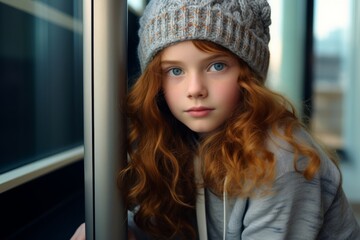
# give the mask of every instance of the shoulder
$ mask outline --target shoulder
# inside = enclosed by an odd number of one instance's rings
[[[358,234],[358,230],[347,230],[345,226],[352,226],[356,225],[356,220],[354,220],[352,213],[341,187],[341,178],[340,171],[326,153],[306,131],[302,129],[295,133],[295,140],[312,147],[320,157],[321,163],[320,167],[316,175],[312,179],[308,180],[300,173],[295,170],[294,163],[294,152],[290,144],[278,137],[271,135],[268,141],[268,150],[274,153],[276,160],[276,178],[272,186],[271,191],[266,194],[248,198],[247,199],[239,198],[235,199],[233,204],[230,200],[229,205],[232,211],[230,215],[229,227],[239,225],[232,222],[232,217],[241,215],[243,226],[242,237],[252,239],[280,239],[297,238],[301,236],[305,239],[350,239],[343,236],[350,236],[350,234]],[[308,160],[306,156],[299,156],[299,161],[300,169],[306,167]],[[326,236],[336,236],[333,238],[329,238]],[[291,227],[288,226],[291,221]]]
[[[307,166],[310,160],[305,156],[299,155],[296,161],[294,160],[295,155],[293,147],[287,142],[279,137],[274,135],[270,133],[267,142],[267,146],[268,150],[274,154],[276,162],[276,177],[277,179],[285,177],[287,175],[292,174],[296,172],[295,167],[295,161],[297,166],[300,170],[304,170]],[[314,178],[317,179],[321,179],[326,182],[330,182],[335,185],[339,185],[341,182],[341,175],[339,169],[330,157],[323,148],[314,139],[305,129],[301,128],[294,133],[294,137],[297,142],[301,144],[304,144],[312,148],[319,157],[320,159],[320,167],[317,173]]]

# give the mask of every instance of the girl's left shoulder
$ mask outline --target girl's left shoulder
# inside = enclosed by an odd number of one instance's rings
[[[301,171],[305,170],[308,165],[310,161],[309,157],[299,154],[297,157],[293,146],[283,139],[278,136],[274,134],[270,133],[267,142],[267,146],[268,150],[274,154],[276,162],[276,174],[278,178],[289,173],[297,172],[295,167]],[[301,145],[312,149],[318,156],[320,160],[320,165],[318,170],[314,177],[320,179],[328,179],[336,185],[340,184],[341,180],[341,174],[339,168],[330,155],[314,138],[311,134],[303,128],[301,128],[294,131],[293,137],[296,142]]]

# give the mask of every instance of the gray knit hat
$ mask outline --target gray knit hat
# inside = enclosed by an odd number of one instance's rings
[[[266,0],[151,0],[147,6],[140,20],[140,27],[139,31],[140,43],[138,49],[139,58],[142,71],[146,68],[157,52],[172,44],[181,41],[198,39],[199,40],[207,40],[218,44],[228,49],[234,53],[247,63],[256,73],[265,78],[267,73],[270,55],[268,45],[270,40],[269,27],[271,23],[270,14],[270,7]]]

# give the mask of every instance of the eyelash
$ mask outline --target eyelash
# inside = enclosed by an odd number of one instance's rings
[[[219,72],[224,70],[227,66],[228,65],[222,62],[214,62],[216,63],[212,63],[209,68],[209,72],[211,69],[211,67],[212,69],[215,65],[220,64],[222,65],[222,69],[218,70],[215,69],[214,71]]]
[[[171,76],[178,76],[182,74],[183,72],[183,70],[182,69],[177,67],[174,67],[169,69],[165,72]],[[178,75],[173,74],[173,70],[179,70],[182,72]]]
[[[223,71],[228,65],[222,62],[217,62],[210,64],[210,67],[209,65],[208,71],[212,71],[217,72]],[[176,77],[176,76],[180,76],[183,72],[184,71],[180,68],[178,67],[175,67],[171,68],[165,71],[165,72],[171,76]],[[220,64],[222,65],[222,69],[218,70],[214,69],[216,70],[211,70],[211,68],[213,68],[216,64]],[[173,70],[179,70],[182,72],[177,75],[173,73]]]

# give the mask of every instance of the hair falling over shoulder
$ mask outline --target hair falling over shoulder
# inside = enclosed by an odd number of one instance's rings
[[[267,145],[268,141],[272,135],[280,138],[286,141],[292,148],[294,152],[294,157],[293,161],[296,171],[302,173],[307,180],[311,179],[320,167],[320,159],[315,149],[311,146],[304,143],[300,143],[295,137],[294,133],[301,128],[305,128],[296,116],[295,111],[291,103],[282,96],[266,88],[262,79],[251,71],[247,64],[239,60],[242,67],[242,71],[239,77],[239,83],[241,95],[238,109],[223,127],[223,128],[207,138],[200,144],[199,151],[200,157],[203,161],[204,180],[206,187],[210,188],[220,196],[225,190],[230,196],[235,196],[245,197],[268,193],[275,178],[276,163],[275,154],[268,149]],[[297,161],[300,155],[308,157],[309,161],[305,170],[301,170],[297,168]]]
[[[139,227],[152,235],[157,239],[171,239],[179,236],[185,239],[193,239],[197,236],[191,223],[194,219],[196,192],[193,167],[194,141],[190,136],[191,132],[176,120],[172,116],[165,103],[161,90],[161,74],[160,57],[158,56],[150,63],[148,67],[132,88],[127,97],[127,115],[129,119],[128,147],[129,161],[125,169],[120,172],[118,182],[125,195],[126,203],[129,209],[136,207],[135,221]]]
[[[159,239],[171,239],[176,236],[185,239],[193,239],[197,236],[192,224],[195,217],[195,205],[197,189],[194,179],[194,168],[193,161],[196,154],[202,160],[204,185],[220,196],[225,191],[231,196],[237,196],[244,197],[253,195],[258,190],[266,189],[271,186],[275,176],[275,154],[267,149],[266,144],[270,134],[277,136],[289,143],[293,149],[295,170],[298,156],[308,156],[309,162],[305,170],[299,171],[308,179],[312,178],[320,166],[320,160],[316,152],[312,147],[298,142],[295,138],[293,133],[303,126],[297,118],[291,105],[286,99],[266,88],[262,79],[253,72],[244,62],[239,59],[242,70],[238,80],[241,98],[238,107],[231,118],[226,122],[222,128],[205,138],[196,140],[196,135],[173,117],[165,102],[161,88],[161,52],[152,61],[129,92],[127,99],[127,112],[129,119],[128,147],[129,159],[128,164],[119,174],[119,185],[123,192],[128,208],[136,208],[135,221],[140,228]],[[234,55],[229,51],[211,42],[197,40],[193,42],[196,47],[205,52],[224,52]]]

